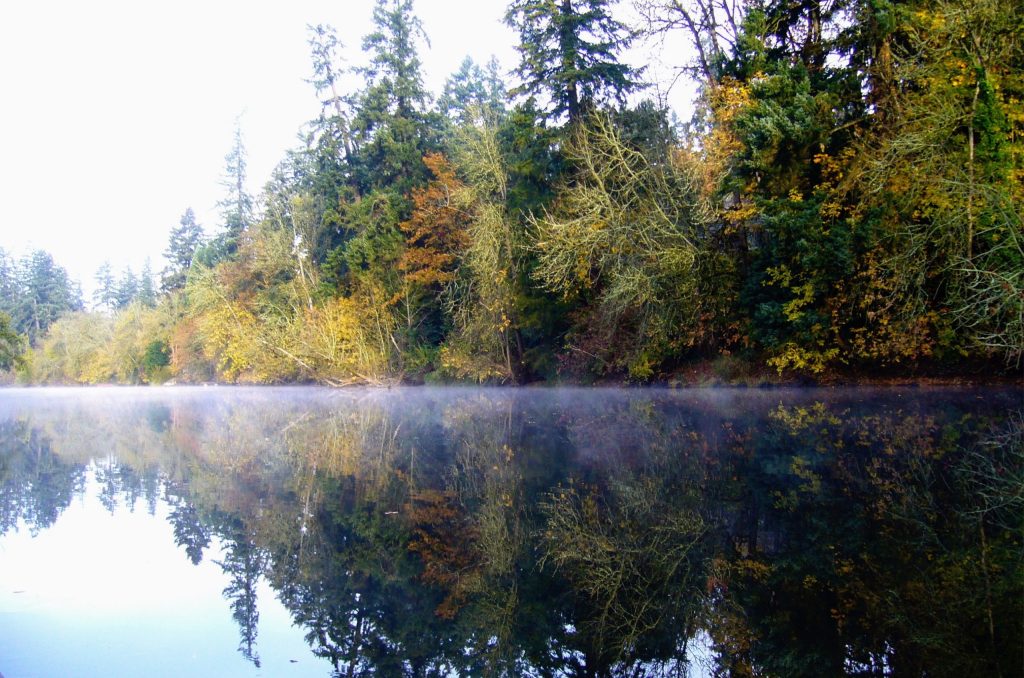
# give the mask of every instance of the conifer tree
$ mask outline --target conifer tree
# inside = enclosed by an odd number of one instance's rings
[[[157,298],[157,294],[154,282],[150,258],[146,258],[139,280],[137,299],[144,305],[151,308],[156,305]]]
[[[225,174],[221,182],[228,194],[217,204],[221,208],[224,230],[222,238],[224,253],[230,256],[237,250],[239,237],[253,223],[253,199],[246,189],[247,156],[240,124],[236,122],[232,146],[225,158]]]
[[[353,121],[355,141],[360,147],[360,156],[357,160],[358,184],[361,194],[380,188],[393,188],[402,194],[425,181],[427,173],[421,159],[432,145],[428,139],[427,108],[429,96],[424,86],[416,43],[418,39],[427,40],[420,20],[413,14],[413,0],[378,0],[373,13],[374,30],[363,39],[363,50],[369,54],[370,63],[357,71],[367,80],[368,85],[359,98],[359,107]]]
[[[83,309],[81,290],[77,284],[70,279],[66,270],[57,264],[49,253],[41,250],[36,250],[23,259],[19,265],[18,275],[21,298],[16,310],[17,314],[13,319],[17,330],[26,334],[32,343],[44,335],[49,326],[64,314]]]
[[[190,207],[183,213],[178,226],[172,229],[164,255],[169,263],[162,276],[162,288],[166,293],[184,287],[188,270],[191,266],[196,252],[203,242],[203,229],[196,221],[194,210]]]
[[[94,281],[96,284],[96,288],[93,293],[93,303],[95,307],[112,310],[116,307],[117,295],[117,289],[113,274],[111,265],[109,261],[104,261],[97,270],[94,276]]]
[[[611,16],[612,0],[513,0],[506,13],[505,22],[519,32],[521,62],[516,72],[524,81],[512,94],[545,95],[550,99],[549,119],[567,115],[570,123],[578,122],[588,109],[607,99],[623,102],[625,95],[639,87],[638,71],[618,61],[618,54],[630,44],[633,36],[626,26]]]
[[[471,57],[466,57],[458,70],[447,79],[442,95],[437,104],[439,112],[459,124],[468,124],[481,115],[488,120],[494,120],[505,113],[505,87],[500,74],[500,66],[493,56],[484,69],[477,65]]]

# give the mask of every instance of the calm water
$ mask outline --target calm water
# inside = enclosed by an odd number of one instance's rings
[[[1021,676],[1024,672],[1024,393],[1020,390],[381,390],[156,388],[0,391],[0,672],[4,676],[206,676],[521,675]]]

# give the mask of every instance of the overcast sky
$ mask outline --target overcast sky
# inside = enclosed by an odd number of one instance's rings
[[[108,259],[117,273],[128,264],[138,273],[148,256],[156,273],[162,268],[167,236],[187,207],[193,207],[208,234],[218,230],[217,202],[223,193],[220,183],[235,124],[239,116],[248,154],[248,188],[256,195],[288,148],[295,147],[301,126],[317,115],[319,106],[311,85],[307,24],[326,23],[336,27],[349,65],[362,65],[361,38],[369,29],[373,0],[293,0],[265,3],[237,0],[177,0],[168,4],[133,0],[34,0],[0,2],[0,246],[17,256],[34,247],[48,250],[89,292],[96,269]],[[415,7],[432,45],[420,47],[426,84],[436,95],[467,54],[482,65],[494,54],[507,72],[517,64],[514,33],[501,22],[508,0],[416,0]],[[677,64],[683,57],[641,49],[630,60],[652,67],[647,77],[668,76],[658,59]],[[690,95],[679,87],[672,101],[682,117]]]

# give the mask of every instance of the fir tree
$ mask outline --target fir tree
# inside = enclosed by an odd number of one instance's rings
[[[618,61],[618,54],[630,44],[632,35],[626,26],[611,16],[612,0],[513,0],[506,13],[505,22],[519,32],[521,61],[516,73],[524,82],[511,93],[533,95],[546,94],[550,101],[549,118],[557,119],[566,114],[571,124],[578,122],[588,109],[609,98],[623,103],[625,95],[639,87],[638,71]]]
[[[182,216],[178,227],[173,228],[169,236],[168,246],[163,255],[169,263],[162,276],[162,287],[165,292],[172,291],[184,287],[188,270],[191,266],[197,249],[203,244],[203,229],[196,221],[194,212],[190,206]]]

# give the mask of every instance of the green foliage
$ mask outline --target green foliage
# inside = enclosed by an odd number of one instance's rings
[[[192,264],[197,251],[202,245],[204,241],[204,235],[202,227],[196,222],[192,208],[187,208],[180,220],[179,226],[175,227],[170,233],[168,239],[168,246],[163,255],[169,263],[163,273],[162,288],[165,292],[181,289],[186,283],[188,271]]]
[[[143,372],[149,377],[150,381],[159,380],[159,377],[167,373],[166,369],[170,366],[171,351],[168,343],[163,340],[154,340],[148,344],[142,358],[141,365]]]
[[[363,49],[369,56],[370,64],[358,70],[368,83],[366,89],[358,97],[359,102],[352,124],[358,154],[354,161],[358,191],[363,194],[376,190],[394,190],[403,195],[426,179],[427,173],[421,158],[434,147],[431,116],[426,113],[428,94],[424,88],[416,41],[425,38],[420,20],[413,13],[412,0],[378,0],[373,11],[374,31],[363,38]]]
[[[460,69],[446,80],[443,92],[437,102],[438,111],[454,123],[460,125],[469,124],[479,119],[492,122],[501,118],[505,113],[505,86],[501,78],[500,67],[496,59],[492,57],[484,69],[474,62],[469,56],[460,65]]]
[[[15,262],[0,248],[0,311],[10,316],[14,330],[28,338],[31,345],[35,346],[43,337],[51,325],[65,314],[83,310],[80,286],[69,278],[66,270],[57,264],[49,253],[38,249]]]
[[[225,172],[221,184],[226,191],[225,197],[218,203],[223,221],[223,231],[218,237],[222,240],[225,255],[230,256],[235,253],[240,237],[253,221],[253,200],[246,187],[247,171],[247,157],[240,120],[237,120],[231,150],[225,155]],[[183,223],[183,228],[189,229],[192,225]]]
[[[582,336],[604,338],[605,346],[568,346],[572,350],[582,350],[614,368],[627,367],[634,379],[647,380],[671,342],[686,341],[686,329],[693,321],[686,316],[695,306],[697,260],[700,256],[696,233],[703,217],[697,205],[695,180],[681,168],[670,163],[654,165],[640,150],[627,144],[609,119],[596,115],[579,129],[565,153],[570,164],[578,169],[572,184],[561,191],[551,210],[533,220],[538,258],[534,276],[544,286],[568,299],[581,298],[593,306],[584,311],[584,324],[577,330]]]
[[[533,95],[545,94],[550,102],[547,116],[555,120],[566,114],[570,122],[577,123],[606,100],[622,102],[626,94],[638,88],[638,71],[618,61],[618,53],[630,45],[631,35],[627,27],[612,17],[610,0],[512,0],[505,16],[506,23],[518,31],[520,39],[519,49],[521,60],[516,74],[524,81],[512,93]]]
[[[12,327],[10,317],[4,313],[0,313],[0,370],[9,370],[19,364],[23,350],[23,338],[16,333]]]
[[[1012,0],[799,3],[640,0],[635,6],[651,39],[689,39],[694,61],[675,65],[697,78],[699,95],[692,124],[680,126],[658,100],[625,106],[642,74],[618,58],[639,32],[617,20],[611,0],[513,0],[504,19],[520,35],[517,96],[527,97],[512,106],[495,59],[483,68],[468,58],[448,80],[434,107],[423,81],[419,49],[426,39],[411,0],[376,0],[355,89],[346,92],[345,49],[330,26],[310,26],[311,84],[321,105],[300,147],[287,153],[260,195],[261,215],[246,190],[246,158],[240,127],[226,158],[221,234],[207,241],[189,209],[169,237],[160,299],[150,272],[98,270],[96,305],[110,315],[108,349],[92,346],[99,322],[78,316],[73,322],[90,330],[79,356],[69,362],[43,350],[28,355],[22,372],[57,381],[152,380],[383,382],[405,378],[516,382],[569,375],[584,380],[607,375],[643,382],[669,376],[692,359],[758,360],[784,374],[830,377],[840,370],[955,368],[964,358],[1020,370],[1024,348],[1021,313],[1024,261],[1024,85],[1019,10]],[[75,343],[66,325],[48,337],[48,327],[83,307],[77,287],[45,252],[16,261],[0,251],[0,309],[31,345]],[[168,365],[143,365],[154,341],[168,346]]]
[[[514,381],[522,377],[522,352],[518,292],[525,236],[522,225],[508,209],[509,173],[496,128],[485,126],[463,126],[455,146],[454,163],[467,179],[463,189],[453,197],[453,203],[470,216],[466,230],[467,244],[462,254],[460,271],[450,285],[447,302],[447,311],[453,319],[453,332],[441,349],[441,369],[457,378],[475,381]]]

